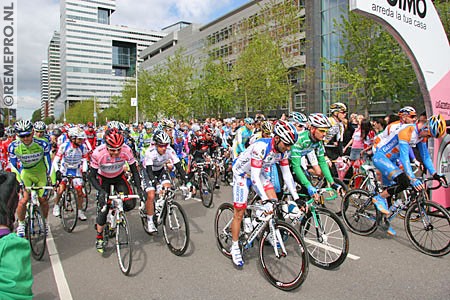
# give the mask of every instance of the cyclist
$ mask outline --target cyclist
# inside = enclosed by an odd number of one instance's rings
[[[19,139],[12,142],[8,149],[12,171],[16,174],[18,181],[23,183],[25,187],[42,187],[47,185],[47,176],[49,173],[51,163],[50,156],[50,146],[47,142],[33,138],[33,125],[30,120],[21,120],[15,123],[14,127]],[[17,232],[18,236],[25,237],[25,223],[26,205],[30,196],[29,192],[24,190],[22,199],[20,199],[17,209],[18,223]],[[48,192],[44,190],[38,190],[38,198],[41,206],[43,217],[47,219],[49,207],[46,197]]]
[[[1,167],[0,169],[2,169],[6,171],[11,171],[11,169],[9,163],[8,147],[15,139],[16,141],[16,135],[15,131],[13,127],[9,126],[10,127],[7,127],[5,131],[7,138],[5,141],[0,140],[0,159]]]
[[[296,128],[298,133],[299,133],[307,129],[308,121],[308,119],[306,115],[300,112],[292,112],[290,115],[291,123],[293,123]]]
[[[60,216],[60,211],[59,200],[66,187],[68,180],[66,176],[70,175],[73,176],[84,176],[88,169],[87,160],[89,151],[84,143],[86,136],[85,131],[78,127],[74,127],[69,129],[68,133],[69,139],[59,147],[58,151],[53,160],[51,174],[56,173],[60,182],[55,199],[55,203],[53,209],[53,214],[56,218]],[[82,190],[83,182],[83,178],[73,178],[73,185],[77,195],[78,207],[82,208],[83,199]],[[78,217],[81,221],[85,221],[87,219],[82,209],[78,209]]]
[[[271,167],[272,164],[279,163],[284,181],[293,197],[294,201],[299,199],[289,167],[288,155],[290,147],[297,141],[298,135],[294,126],[286,121],[278,120],[274,126],[274,138],[268,138],[260,139],[250,146],[238,157],[233,166],[233,192],[234,214],[231,226],[232,236],[232,241],[231,252],[233,263],[237,266],[243,266],[244,262],[242,258],[238,243],[240,229],[244,213],[247,206],[247,199],[250,186],[254,189],[258,195],[262,200],[275,199],[276,195],[274,188],[265,170]]]
[[[248,145],[250,138],[253,133],[254,125],[255,122],[253,118],[248,118],[244,119],[244,126],[241,126],[237,131],[234,138],[232,147],[233,153],[233,158],[236,159],[239,155],[240,153],[244,152],[245,149]]]
[[[260,126],[260,130],[251,136],[249,143],[250,144],[252,144],[261,138],[269,138],[272,136],[273,128],[273,123],[270,121],[263,121]]]
[[[308,194],[316,199],[319,197],[317,190],[308,179],[302,166],[302,157],[308,156],[310,153],[314,153],[317,160],[317,164],[320,169],[315,171],[315,173],[323,174],[325,178],[332,188],[338,191],[340,191],[342,187],[335,183],[325,158],[325,151],[323,143],[324,138],[330,129],[331,125],[328,118],[324,114],[318,113],[314,113],[309,116],[309,124],[310,128],[300,133],[297,142],[292,146],[290,162],[293,172],[295,175],[295,180],[301,184],[302,190],[306,190]],[[312,162],[313,167],[314,169],[316,165]]]
[[[146,122],[145,121],[144,126],[145,131],[141,133],[139,138],[138,149],[141,158],[142,160],[144,156],[146,151],[151,145],[152,140],[153,136],[153,132],[152,130],[153,124],[150,122]]]
[[[96,148],[97,144],[97,134],[95,128],[94,130],[94,125],[92,122],[88,122],[87,125],[88,128],[85,130],[86,138],[86,142],[90,144],[91,147],[89,147],[93,150]]]
[[[171,188],[170,174],[169,173],[173,168],[175,166],[183,181],[187,182],[187,177],[181,165],[180,160],[174,150],[170,145],[171,140],[169,135],[164,131],[158,131],[153,137],[153,139],[155,146],[147,149],[144,159],[144,165],[145,169],[144,173],[145,183],[145,190],[147,194],[146,206],[147,216],[147,224],[148,232],[152,233],[158,231],[153,221],[154,209],[154,203],[156,186],[160,184],[165,188]]]
[[[373,159],[374,166],[378,168],[382,174],[383,183],[389,186],[380,193],[374,196],[372,201],[380,212],[387,215],[389,214],[386,198],[394,195],[404,190],[411,184],[417,191],[422,190],[424,186],[421,180],[415,177],[411,167],[410,152],[410,145],[417,145],[425,167],[435,179],[446,183],[446,179],[444,175],[437,173],[434,167],[427,148],[427,141],[429,137],[440,138],[446,134],[446,123],[444,118],[440,114],[431,116],[426,124],[420,123],[407,123],[402,125],[397,131],[393,131],[388,137],[381,140],[377,146]],[[417,115],[412,113],[407,116],[409,122],[417,119]],[[392,235],[396,235],[395,231],[390,225],[386,233]],[[403,167],[403,172],[395,162],[399,159]]]
[[[36,121],[34,124],[33,129],[34,127],[34,137],[38,139],[41,139],[47,142],[48,144],[50,141],[50,137],[47,133],[47,125],[42,121]]]
[[[328,132],[323,141],[325,146],[326,156],[332,160],[334,160],[343,155],[343,137],[345,128],[343,123],[347,113],[347,106],[342,103],[338,102],[330,105],[330,109],[329,110],[330,114],[329,121],[331,126]],[[334,176],[337,176],[337,171],[334,165],[331,169]]]
[[[110,185],[114,185],[116,191],[128,194],[132,194],[132,190],[126,177],[123,170],[125,163],[128,163],[139,195],[142,195],[141,182],[136,161],[130,148],[124,144],[124,137],[115,129],[111,129],[106,132],[104,137],[105,143],[96,148],[92,154],[89,175],[89,179],[94,187],[98,192],[98,200],[96,226],[97,235],[96,242],[96,247],[98,252],[102,253],[104,244],[103,237],[103,231],[109,207],[107,201],[107,195],[110,189]],[[123,205],[125,212],[134,208],[137,200],[133,199],[125,199]]]

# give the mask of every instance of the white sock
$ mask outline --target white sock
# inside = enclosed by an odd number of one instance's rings
[[[239,247],[238,241],[232,241],[232,247]]]
[[[152,222],[153,220],[153,215],[147,215],[147,218],[148,222]]]

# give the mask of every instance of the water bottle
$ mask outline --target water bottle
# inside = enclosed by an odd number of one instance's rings
[[[253,225],[251,221],[251,218],[249,217],[245,217],[244,220],[244,232],[247,233],[251,233],[253,229]]]

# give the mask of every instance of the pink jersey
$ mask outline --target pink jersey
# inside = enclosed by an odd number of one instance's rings
[[[98,174],[104,177],[109,178],[113,178],[119,176],[123,171],[123,167],[126,162],[130,165],[134,164],[136,161],[133,155],[132,151],[130,147],[124,144],[122,147],[119,157],[115,158],[111,157],[106,147],[106,144],[102,144],[102,145],[96,148],[92,154],[91,161],[91,167],[97,169],[98,169]]]

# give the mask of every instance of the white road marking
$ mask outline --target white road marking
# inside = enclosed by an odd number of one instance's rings
[[[312,244],[317,247],[322,248],[335,253],[337,254],[341,253],[341,250],[334,248],[330,246],[319,243],[319,242],[304,238],[305,242],[308,243]],[[359,260],[360,258],[360,257],[349,253],[348,252],[347,257],[353,260]]]
[[[59,256],[56,247],[50,228],[49,229],[47,239],[47,243],[50,260],[52,267],[60,299],[71,300],[73,299],[70,290],[69,286],[67,282]]]

